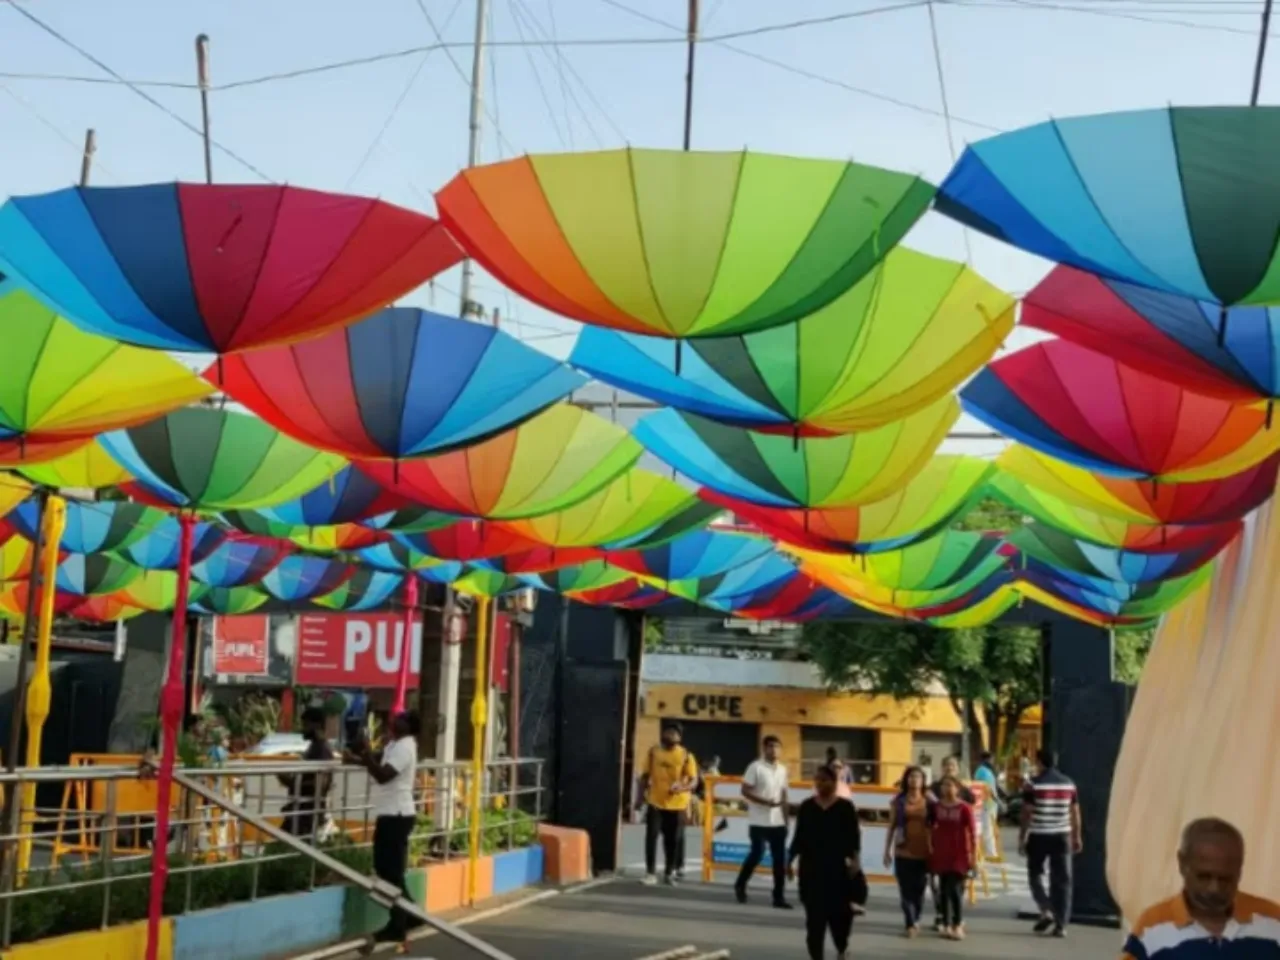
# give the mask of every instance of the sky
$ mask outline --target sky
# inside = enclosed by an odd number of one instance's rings
[[[11,0],[0,0],[0,197],[54,190],[76,182],[85,128],[98,131],[92,182],[102,185],[204,179],[193,39],[210,36],[213,91],[210,96],[216,182],[279,182],[368,195],[433,213],[432,195],[466,164],[475,0],[117,0],[27,0],[20,5],[50,28],[30,22]],[[1262,0],[879,0],[701,0],[701,43],[697,52],[692,146],[854,160],[921,174],[938,183],[967,142],[1055,117],[1177,104],[1248,103]],[[481,162],[529,153],[633,146],[679,148],[683,126],[686,0],[490,0]],[[905,242],[930,254],[964,260],[1006,290],[1023,294],[1049,266],[929,212]],[[577,326],[522,301],[481,273],[474,298],[502,314],[504,329],[551,354],[568,355]],[[459,280],[456,268],[405,302],[456,311]],[[1280,63],[1263,82],[1261,103],[1280,93]],[[368,62],[290,77],[278,76],[353,60]],[[1028,334],[1014,333],[1010,347],[1028,342]],[[959,429],[983,429],[967,419]]]

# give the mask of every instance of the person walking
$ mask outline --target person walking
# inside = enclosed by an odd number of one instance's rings
[[[296,837],[303,839],[319,838],[326,816],[326,805],[332,782],[332,774],[327,771],[307,773],[278,775],[278,782],[289,791],[290,799],[283,808],[282,828]],[[305,762],[319,763],[333,761],[334,753],[324,734],[326,718],[323,710],[317,707],[307,707],[301,716],[302,734],[308,744],[301,758]]]
[[[1245,960],[1280,957],[1280,904],[1239,891],[1245,855],[1245,840],[1237,828],[1221,819],[1207,818],[1191,822],[1183,830],[1177,859],[1184,886],[1180,893],[1144,911],[1127,940],[1120,960],[1177,960],[1200,957]]]
[[[661,731],[661,743],[650,750],[642,780],[646,804],[646,823],[645,842],[646,874],[643,882],[647,885],[657,884],[656,859],[658,837],[662,838],[664,858],[664,879],[667,884],[674,885],[683,871],[683,832],[691,796],[698,778],[696,759],[682,744],[683,726],[677,721],[665,721]]]
[[[899,889],[906,936],[912,938],[918,936],[925,892],[928,886],[928,869],[931,852],[931,827],[934,816],[934,803],[926,793],[924,770],[915,766],[907,768],[901,783],[901,790],[892,804],[890,825],[886,835],[884,867],[893,866]]]
[[[833,747],[828,747],[826,751],[826,766],[836,773],[837,783],[837,795],[844,799],[852,799],[853,776],[851,770],[845,762],[839,758],[837,750]]]
[[[983,802],[975,812],[979,815],[979,824],[981,831],[984,857],[994,861],[999,855],[997,840],[998,825],[1001,808],[999,781],[995,767],[993,755],[989,752],[984,752],[974,772],[974,780],[983,785]]]
[[[930,872],[937,877],[940,890],[941,934],[946,939],[963,940],[965,935],[962,907],[966,882],[976,862],[975,840],[976,828],[972,807],[961,799],[962,784],[954,775],[944,775],[938,786],[941,797],[935,808],[930,861]]]
[[[373,752],[367,741],[358,742],[355,751],[344,750],[344,760],[358,764],[366,769],[373,781],[369,793],[375,824],[373,842],[373,869],[380,879],[400,889],[404,897],[412,899],[406,883],[410,838],[416,823],[417,811],[414,789],[416,783],[418,719],[415,713],[401,713],[392,718],[390,729],[390,741],[381,751]],[[372,936],[375,942],[403,942],[412,926],[417,925],[403,909],[393,907],[386,925]]]
[[[1039,935],[1051,931],[1054,937],[1064,938],[1071,917],[1072,897],[1072,857],[1083,850],[1081,815],[1076,785],[1057,769],[1058,761],[1056,753],[1048,749],[1039,751],[1039,771],[1023,788],[1023,804],[1018,852],[1026,857],[1031,891],[1041,914],[1034,928]],[[1046,863],[1049,871],[1049,887],[1047,892],[1044,884]]]
[[[806,916],[806,942],[810,960],[822,960],[828,930],[840,958],[847,958],[849,937],[853,922],[853,877],[860,872],[861,837],[857,814],[851,802],[837,795],[838,772],[828,765],[817,768],[814,781],[815,795],[802,803],[797,811],[795,832],[790,847],[788,861],[788,877],[796,877],[795,862],[799,859],[799,894]]]
[[[785,898],[786,862],[786,846],[788,827],[788,779],[786,766],[779,760],[780,740],[772,735],[763,739],[763,756],[749,765],[742,781],[742,795],[747,802],[750,844],[750,850],[735,883],[735,892],[738,902],[746,903],[748,882],[763,859],[764,847],[768,845],[773,873],[773,906],[780,909],[793,909]]]
[[[961,763],[957,756],[947,756],[942,763],[942,778],[929,785],[926,793],[935,804],[942,801],[941,784],[946,777],[953,777],[959,786],[959,798],[961,802],[972,807],[976,798],[972,790],[963,783],[960,778]],[[934,929],[941,933],[946,929],[940,880],[938,875],[930,868],[928,879],[929,890],[935,910]]]

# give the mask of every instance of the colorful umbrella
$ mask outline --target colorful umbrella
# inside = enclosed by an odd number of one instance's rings
[[[937,534],[973,505],[987,480],[996,472],[993,464],[973,457],[936,454],[914,478],[883,499],[855,507],[815,509],[793,509],[766,507],[725,496],[705,487],[700,494],[704,499],[734,513],[782,542],[809,549],[836,552],[878,552],[902,547]]]
[[[191,602],[189,606],[190,611],[206,615],[222,615],[229,616],[249,613],[265,604],[270,598],[268,594],[253,586],[239,586],[230,588],[211,588],[200,594],[199,599]]]
[[[902,549],[871,555],[845,556],[809,551],[796,551],[802,566],[808,572],[819,565],[844,577],[897,590],[932,591],[959,587],[961,593],[968,592],[1000,570],[1009,567],[1010,553],[998,538],[971,531],[948,530],[932,538]]]
[[[180,528],[178,518],[166,515],[141,538],[115,550],[115,555],[120,559],[146,570],[173,571],[179,567]],[[192,561],[198,563],[205,559],[227,539],[228,533],[216,524],[202,522],[194,525],[192,541]]]
[[[1013,439],[1081,467],[1128,478],[1158,477],[1178,481],[1210,480],[1230,476],[1257,464],[1280,448],[1280,430],[1268,430],[1266,410],[1192,392],[1066,340],[1036,344],[995,361],[975,377],[960,395],[966,410]]]
[[[398,574],[358,568],[352,577],[331,593],[312,598],[312,602],[318,606],[338,611],[354,612],[380,609],[388,605],[404,579]]]
[[[61,541],[62,550],[83,554],[114,551],[140,540],[157,530],[170,519],[166,512],[140,504],[122,501],[84,502],[69,500],[66,505],[66,523]],[[21,536],[34,542],[40,525],[40,507],[35,500],[27,500],[9,513],[6,518]]]
[[[387,542],[353,551],[352,558],[361,564],[372,569],[386,572],[401,573],[412,570],[425,570],[441,566],[444,562],[423,553],[400,541],[394,539]],[[461,564],[454,565],[461,571]]]
[[[112,458],[97,441],[85,445],[61,457],[36,464],[24,464],[18,469],[29,480],[55,489],[64,488],[98,489],[120,485],[132,480],[131,475]]]
[[[1093,577],[1127,583],[1142,583],[1178,577],[1204,566],[1226,547],[1234,537],[1234,531],[1228,528],[1216,538],[1182,551],[1140,553],[1101,546],[1073,538],[1068,534],[1040,524],[1029,524],[1011,534],[1007,540],[1028,558],[1056,570],[1071,571]]]
[[[356,568],[345,562],[317,557],[296,555],[285,557],[262,578],[261,585],[272,597],[287,602],[296,602],[331,593],[349,580],[356,573]]]
[[[20,280],[45,302],[91,332],[144,347],[220,354],[304,338],[376,311],[459,261],[461,253],[436,220],[376,200],[329,194],[287,186],[158,184],[115,188],[70,188],[43,195],[11,198],[0,210],[0,271]]]
[[[480,568],[472,568],[453,581],[454,590],[470,596],[493,598],[521,590],[528,589],[528,585],[520,578],[512,577],[497,571]]]
[[[591,547],[579,548],[559,548],[552,546],[540,546],[529,550],[486,559],[477,564],[492,569],[499,570],[512,575],[538,574],[567,567],[579,566],[601,559],[602,553],[599,549]]]
[[[1002,584],[995,590],[988,593],[980,599],[957,611],[935,614],[922,611],[924,618],[930,625],[943,629],[964,629],[986,626],[996,622],[1010,610],[1020,603],[1021,597],[1014,585]]]
[[[76,595],[112,594],[127,586],[142,574],[142,569],[106,555],[70,553],[58,566],[56,580],[57,590]]]
[[[462,519],[455,514],[446,513],[415,507],[407,507],[374,516],[359,522],[374,531],[416,533],[430,531],[451,525]]]
[[[294,499],[260,508],[256,511],[273,522],[296,527],[326,526],[363,521],[403,508],[406,504],[401,498],[391,495],[371,479],[351,466],[345,466],[327,480]]]
[[[628,579],[608,586],[596,587],[579,591],[569,591],[565,594],[577,602],[595,606],[615,606],[625,609],[641,609],[659,603],[668,598],[668,594],[658,588],[636,579]]]
[[[172,610],[176,601],[178,582],[178,574],[169,570],[154,570],[145,570],[135,579],[118,592],[117,596],[126,604],[146,611],[161,612]],[[191,583],[189,597],[193,601],[204,595],[210,588],[201,583]]]
[[[150,499],[178,507],[208,510],[222,510],[261,507],[289,501],[319,486],[344,466],[342,459],[333,454],[321,453],[283,435],[257,418],[240,413],[203,407],[193,407],[176,411],[144,425],[103,435],[100,440],[106,450],[136,478],[136,489]]]
[[[4,535],[0,543],[0,582],[9,582],[29,579],[35,558],[33,543],[22,537],[13,535],[11,527],[2,528]]]
[[[632,468],[603,488],[577,503],[562,510],[531,518],[510,522],[508,526],[527,538],[556,547],[583,547],[607,544],[623,544],[638,537],[648,540],[667,534],[675,536],[706,523],[719,510],[700,503],[695,495],[671,480],[641,468]]]
[[[74,620],[95,623],[107,623],[130,619],[145,612],[143,609],[132,605],[118,595],[96,595],[82,597],[80,603],[67,609],[63,616]]]
[[[1174,552],[1192,548],[1220,537],[1233,538],[1242,528],[1241,521],[1233,520],[1195,525],[1138,523],[1119,519],[1082,507],[1029,486],[1010,474],[1000,471],[990,480],[990,489],[1002,500],[1041,523],[1060,530],[1073,537],[1101,545],[1139,552]]]
[[[445,560],[472,561],[503,556],[527,551],[536,547],[537,543],[503,524],[476,520],[461,520],[456,523],[427,532],[417,533],[398,533],[394,536],[402,543],[427,556]]]
[[[658,547],[642,550],[616,550],[605,553],[605,560],[614,566],[638,575],[650,577],[663,582],[709,577],[723,573],[774,552],[773,543],[765,537],[703,530],[692,532]]]
[[[628,573],[601,560],[593,560],[581,564],[545,570],[535,574],[525,574],[520,578],[529,585],[543,590],[564,593],[590,591],[608,587],[632,579]]]
[[[493,327],[415,309],[391,307],[352,325],[303,342],[239,354],[204,372],[207,379],[219,377],[226,392],[273,425],[306,444],[354,458],[400,458],[443,451],[472,444],[521,423],[583,385],[587,378]]]
[[[33,492],[33,487],[28,481],[17,475],[0,472],[0,517],[6,516],[29,498]]]
[[[258,541],[227,539],[201,561],[193,563],[191,574],[195,579],[215,588],[228,588],[257,583],[290,553],[289,545],[267,540]]]
[[[87,444],[95,434],[143,422],[206,396],[213,390],[168,355],[124,345],[83,331],[42,304],[13,281],[0,275],[0,331],[6,346],[0,365],[0,460],[11,463],[46,461],[64,456]]]
[[[635,436],[647,449],[702,485],[737,499],[772,507],[847,507],[883,499],[921,472],[958,417],[959,409],[954,397],[947,397],[900,421],[864,433],[820,438],[794,438],[757,433],[668,409],[646,416],[634,428]]]
[[[561,510],[590,496],[632,466],[642,453],[640,445],[621,428],[581,408],[560,403],[518,427],[463,450],[407,461],[360,461],[359,468],[391,492],[430,508],[473,517],[492,519],[519,519]]]
[[[1280,303],[1280,266],[1276,262],[1276,238],[1280,231],[1280,172],[1273,161],[1280,142],[1280,109],[1273,107],[1172,107],[1048,121],[971,144],[940,188],[935,208],[960,222],[1036,254],[1096,274],[1223,305]]]
[[[775,551],[770,551],[750,561],[719,573],[701,579],[673,581],[662,584],[663,588],[672,595],[726,609],[735,609],[740,606],[756,602],[765,594],[771,596],[784,585],[800,575],[794,562]]]
[[[330,553],[343,550],[351,550],[373,545],[390,539],[390,534],[353,523],[318,526],[296,526],[269,519],[265,512],[251,511],[227,511],[220,516],[228,526],[251,536],[286,540],[307,551]]]
[[[601,326],[668,337],[694,337],[740,333],[776,326],[818,311],[860,280],[903,237],[932,201],[933,187],[914,176],[846,162],[800,159],[748,153],[703,153],[629,149],[604,152],[532,156],[465,170],[436,195],[441,218],[470,254],[512,290],[556,313]]]
[[[1127,365],[1184,386],[1196,392],[1237,403],[1280,397],[1280,312],[1268,307],[1237,307],[1226,310],[1226,331],[1222,327],[1224,313],[1218,305],[1093,275],[1067,267],[1058,267],[1028,294],[1022,305],[1021,324],[1049,332],[1110,356]]]
[[[670,344],[665,340],[585,327],[569,361],[607,383],[687,412],[746,428],[811,436],[868,430],[907,416],[943,397],[991,358],[1014,324],[1015,301],[962,265],[898,247],[854,287],[827,306],[797,322],[751,334],[700,339],[686,346],[678,373]]]
[[[1129,522],[1147,524],[1214,524],[1241,518],[1271,497],[1280,471],[1280,454],[1274,455],[1256,466],[1222,480],[1187,483],[1172,483],[1130,480],[1091,473],[1015,444],[1002,453],[997,462],[1002,469],[1028,486],[1057,498],[1110,517]]]

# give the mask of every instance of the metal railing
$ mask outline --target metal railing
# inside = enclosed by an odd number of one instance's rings
[[[372,874],[373,780],[364,769],[333,762],[255,761],[183,770],[175,786],[173,814],[167,844],[170,866],[165,905],[166,916],[284,893],[299,892]],[[46,802],[61,788],[61,806],[36,806],[34,830],[17,810],[0,835],[0,949],[43,936],[100,928],[145,917],[155,819],[154,781],[137,766],[102,765],[25,769],[0,774],[0,790],[35,784]],[[421,763],[414,786],[418,820],[410,841],[410,866],[468,857],[470,764]],[[481,786],[481,854],[534,845],[543,810],[542,760],[498,760],[486,765]],[[18,849],[29,847],[29,869],[20,873]]]

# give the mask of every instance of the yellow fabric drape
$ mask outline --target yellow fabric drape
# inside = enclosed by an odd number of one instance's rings
[[[1212,815],[1232,822],[1245,834],[1247,849],[1243,888],[1257,895],[1280,900],[1280,827],[1274,815],[1280,767],[1274,760],[1280,737],[1280,700],[1276,696],[1276,679],[1280,674],[1280,646],[1275,636],[1280,618],[1280,593],[1275,582],[1280,566],[1280,523],[1270,502],[1247,520],[1245,533],[1218,559],[1213,579],[1165,617],[1138,687],[1115,774],[1109,810],[1107,869],[1109,885],[1128,922],[1133,923],[1143,909],[1181,889],[1175,858],[1181,829],[1191,819]]]

